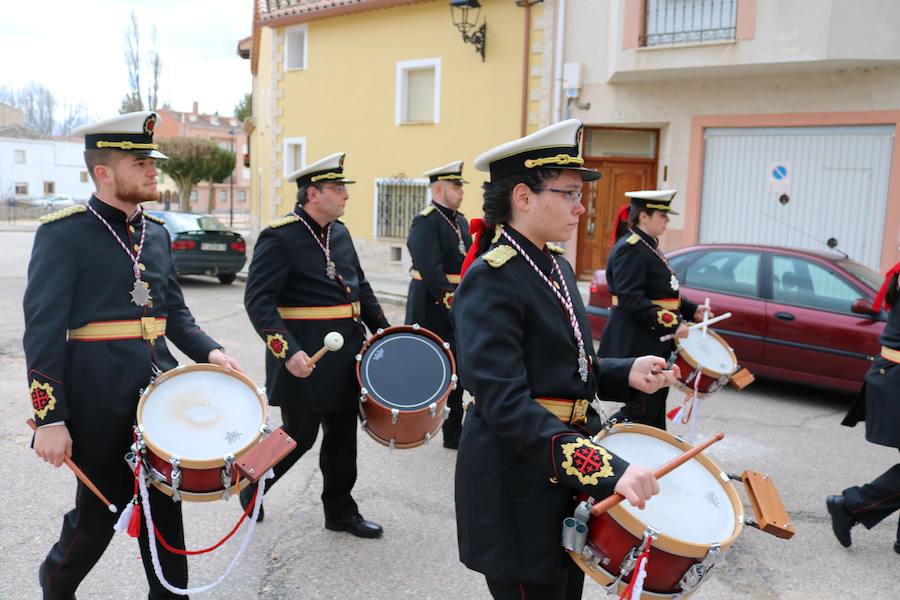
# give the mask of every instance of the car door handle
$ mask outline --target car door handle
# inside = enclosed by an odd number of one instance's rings
[[[779,311],[774,314],[775,317],[781,320],[788,321],[794,321],[796,317],[790,313]]]

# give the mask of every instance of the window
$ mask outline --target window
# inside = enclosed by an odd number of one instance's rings
[[[758,279],[760,256],[757,252],[723,251],[708,252],[696,260],[686,269],[684,284],[688,286],[728,294],[753,297],[758,296]]]
[[[80,180],[83,184],[84,183],[88,182],[89,175],[87,171],[82,171],[80,174]],[[160,182],[162,181],[162,173],[159,174]]]
[[[440,58],[398,62],[397,68],[395,119],[395,124],[438,123],[440,119],[440,70],[441,62]]]
[[[44,195],[47,196],[52,195],[56,193],[55,182],[51,181],[44,181],[43,184]]]
[[[246,167],[242,169],[242,173],[241,177],[244,179],[250,179],[251,177],[251,171],[250,169]]]
[[[218,196],[219,202],[224,203],[227,199],[227,192],[224,190],[220,190]]]
[[[26,150],[14,150],[15,164],[25,164],[26,160]]]
[[[656,159],[657,141],[657,131],[637,130],[588,128],[585,133],[584,152],[586,156],[604,157],[608,156]]]
[[[429,183],[427,179],[376,179],[376,237],[400,239],[406,238],[412,219],[429,203]]]
[[[286,176],[299,169],[305,166],[305,138],[301,137],[284,138],[283,156],[284,164],[283,162],[284,175]]]
[[[16,182],[14,185],[15,195],[28,195],[28,184],[24,182]]]
[[[285,54],[284,61],[286,70],[307,69],[307,26],[304,24],[299,26],[286,29],[284,46],[285,48]]]
[[[241,189],[238,193],[237,197],[238,203],[245,203],[247,199],[247,192],[242,190]]]
[[[851,305],[854,300],[861,298],[863,294],[833,272],[814,262],[794,257],[773,256],[772,277],[773,300],[777,302],[836,312],[851,313]]]
[[[735,39],[736,29],[736,0],[646,0],[646,34],[642,40],[646,46],[664,45]]]
[[[190,193],[189,199],[191,204],[196,204],[198,201],[198,197],[197,192],[198,191],[194,190]]]

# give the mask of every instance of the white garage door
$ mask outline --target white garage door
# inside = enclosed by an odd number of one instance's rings
[[[748,243],[784,246],[825,251],[829,240],[836,240],[837,248],[856,260],[878,271],[882,246],[894,132],[894,126],[850,126],[844,127],[715,128],[705,130],[704,168],[701,205],[700,238],[701,243]]]

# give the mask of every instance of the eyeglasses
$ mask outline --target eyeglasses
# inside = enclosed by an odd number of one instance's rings
[[[563,195],[569,203],[574,206],[580,202],[583,196],[582,191],[567,190],[552,188],[535,188],[531,191],[538,192],[547,191]]]
[[[346,191],[346,187],[345,184],[323,184],[322,187],[324,189],[328,189],[332,190],[337,193],[342,193]]]

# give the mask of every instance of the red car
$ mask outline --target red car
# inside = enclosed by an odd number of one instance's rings
[[[879,336],[884,329],[887,313],[876,314],[872,309],[873,300],[884,279],[878,273],[837,253],[817,252],[767,246],[731,244],[710,244],[683,248],[666,254],[681,283],[680,294],[699,304],[708,298],[715,315],[731,311],[732,317],[713,327],[732,346],[740,364],[758,376],[853,392],[860,389],[872,358],[880,353]],[[599,340],[609,315],[611,303],[604,270],[597,270],[591,285],[588,312],[594,338]]]

